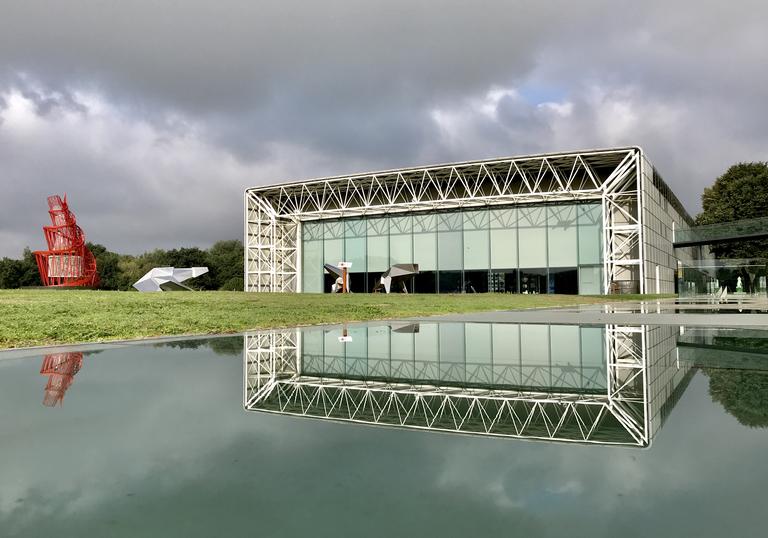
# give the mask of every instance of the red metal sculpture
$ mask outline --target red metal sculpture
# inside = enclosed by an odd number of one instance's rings
[[[34,252],[41,277],[44,286],[72,287],[97,287],[99,280],[95,258],[85,244],[85,235],[83,231],[76,223],[75,215],[69,210],[65,193],[64,199],[57,195],[48,197],[49,213],[53,225],[43,227],[45,236],[48,246],[48,250]]]
[[[82,352],[67,352],[54,354],[45,355],[40,373],[49,376],[45,389],[43,404],[48,407],[53,407],[58,404],[62,404],[65,393],[72,383],[75,375],[79,372],[82,366],[83,356]]]

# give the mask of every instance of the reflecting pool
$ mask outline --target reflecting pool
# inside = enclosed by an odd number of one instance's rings
[[[468,536],[505,535],[552,536],[686,536],[763,536],[764,489],[768,479],[768,330],[666,326],[568,325],[449,322],[380,323],[270,331],[233,337],[181,340],[160,344],[105,346],[95,350],[57,350],[28,357],[0,353],[0,536],[226,536],[238,533],[262,536]]]

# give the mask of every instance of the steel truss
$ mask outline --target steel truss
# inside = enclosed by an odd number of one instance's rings
[[[643,249],[640,194],[642,190],[642,152],[638,147],[538,155],[359,174],[247,189],[245,193],[245,290],[265,292],[301,291],[300,267],[301,221],[482,206],[589,200],[602,201],[603,210],[604,292],[608,292],[612,280],[639,279],[641,292],[645,292],[644,271],[641,262]]]
[[[247,334],[245,338],[244,369],[244,409],[249,410],[361,423],[481,435],[573,442],[625,445],[646,447],[651,443],[643,328],[610,326],[606,327],[607,389],[606,394],[572,394],[565,392],[534,392],[423,384],[413,381],[348,379],[332,374],[325,376],[303,374],[299,328]]]

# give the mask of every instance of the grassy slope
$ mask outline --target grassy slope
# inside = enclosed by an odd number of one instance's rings
[[[261,328],[429,315],[488,310],[515,309],[604,302],[606,297],[551,295],[504,295],[500,294],[458,295],[377,295],[361,294],[339,295],[305,294],[250,294],[238,292],[152,293],[87,291],[35,290],[0,290],[0,348],[80,342],[89,342],[163,335],[222,333]],[[639,296],[611,296],[610,300],[631,299]]]

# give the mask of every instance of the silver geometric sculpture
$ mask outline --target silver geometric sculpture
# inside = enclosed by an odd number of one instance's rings
[[[376,284],[375,289],[380,289],[383,287],[386,293],[390,293],[393,284],[400,284],[403,291],[407,293],[407,289],[405,286],[405,281],[412,276],[419,273],[419,268],[418,264],[395,264],[388,269],[380,278]]]
[[[147,272],[143,277],[133,284],[133,287],[142,292],[177,291],[192,291],[192,289],[182,284],[183,281],[200,276],[208,272],[208,267],[175,268],[173,267],[156,267]]]

